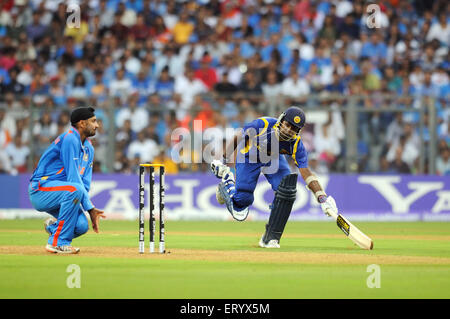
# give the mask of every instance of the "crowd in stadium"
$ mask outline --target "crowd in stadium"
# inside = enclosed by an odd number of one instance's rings
[[[59,0],[6,0],[0,2],[0,172],[12,174],[27,172],[30,168],[28,161],[32,151],[37,152],[36,160],[56,136],[68,128],[70,110],[78,106],[95,105],[101,126],[93,141],[96,151],[95,172],[106,172],[108,158],[108,132],[115,128],[115,148],[114,171],[132,173],[139,162],[165,161],[169,173],[192,169],[205,170],[207,165],[175,165],[171,158],[171,131],[178,127],[190,128],[194,119],[202,120],[202,127],[236,128],[260,116],[276,116],[292,103],[308,109],[323,105],[333,111],[311,113],[309,123],[302,132],[303,142],[308,151],[311,167],[319,173],[343,172],[346,148],[345,113],[340,111],[348,101],[336,98],[336,94],[362,97],[354,100],[358,108],[381,108],[386,102],[382,94],[403,97],[395,100],[396,107],[424,109],[424,132],[425,152],[431,133],[427,129],[429,110],[433,107],[437,115],[436,133],[438,138],[436,170],[439,175],[450,175],[449,49],[450,41],[450,3],[444,0],[428,1],[379,1],[373,17],[366,11],[370,2],[337,0],[320,1],[242,0],[190,0],[185,1],[115,0],[65,1]],[[419,112],[360,112],[358,116],[358,172],[417,173],[420,149]],[[111,124],[109,113],[113,105],[117,107]],[[67,3],[79,4],[79,10],[68,7]],[[31,109],[39,110],[38,116],[32,116]]]

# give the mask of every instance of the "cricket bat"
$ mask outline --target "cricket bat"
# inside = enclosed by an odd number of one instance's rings
[[[343,216],[340,214],[335,214],[332,210],[327,210],[328,214],[336,221],[338,227],[343,231],[346,236],[362,249],[373,250],[373,241]]]

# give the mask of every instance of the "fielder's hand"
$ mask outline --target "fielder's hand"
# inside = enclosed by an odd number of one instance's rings
[[[223,175],[229,172],[230,170],[230,168],[220,160],[213,160],[211,163],[210,167],[212,172],[217,178],[222,179]]]
[[[90,210],[89,213],[91,219],[93,231],[97,233],[99,232],[99,219],[102,218],[106,218],[106,215],[105,217],[104,212],[96,208],[94,208]]]
[[[321,208],[324,213],[329,216],[336,215],[338,214],[338,211],[335,200],[334,199],[332,196],[327,196],[326,200],[322,203],[321,204]],[[329,212],[330,210],[331,212],[331,213]]]

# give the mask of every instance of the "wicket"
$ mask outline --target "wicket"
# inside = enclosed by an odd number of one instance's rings
[[[165,189],[164,185],[165,175],[165,168],[163,164],[140,164],[139,171],[139,246],[139,253],[144,253],[145,249],[144,236],[145,220],[144,205],[145,191],[144,187],[145,183],[145,172],[146,168],[149,168],[150,174],[150,181],[149,222],[150,223],[149,228],[150,237],[149,244],[149,252],[154,254],[155,248],[155,218],[154,214],[155,206],[155,167],[159,167],[159,181],[160,185],[159,190],[159,253],[165,253],[165,233],[164,210],[165,203],[164,202]]]

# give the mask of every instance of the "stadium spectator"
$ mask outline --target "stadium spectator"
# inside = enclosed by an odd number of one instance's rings
[[[6,82],[0,83],[0,93],[4,95],[8,93],[12,93],[15,95],[19,96],[24,94],[25,92],[25,86],[19,82],[18,81],[17,76],[18,78],[18,71],[20,71],[16,68],[13,68],[9,70],[9,82],[8,84],[4,83]]]
[[[116,73],[116,77],[113,81],[112,79],[109,89],[111,96],[116,97],[120,97],[122,101],[123,100],[126,100],[131,92],[132,86],[130,79],[125,77],[125,70],[123,69],[119,69]]]
[[[131,120],[131,127],[134,132],[137,133],[143,130],[148,124],[149,116],[148,112],[145,108],[137,106],[138,95],[134,94],[128,98],[128,103],[122,106],[119,111],[116,117],[116,123],[117,127],[121,128],[126,120]]]
[[[80,21],[69,21],[72,23],[66,23],[66,26],[64,32],[64,36],[71,37],[73,38],[75,43],[78,44],[82,44],[86,37],[89,33],[89,25],[87,20],[88,18],[84,12],[81,16],[81,17]],[[79,23],[75,25],[73,23]]]
[[[316,125],[315,129],[315,133],[314,140],[315,150],[318,155],[319,164],[326,165],[329,169],[336,162],[337,156],[341,153],[341,148],[340,143],[338,138],[333,131],[332,118],[333,117],[329,116],[328,121],[321,125]]]
[[[7,141],[10,141],[16,134],[16,119],[13,115],[12,108],[11,110],[10,104],[7,104],[0,107],[0,130],[1,128],[8,138],[7,137]]]
[[[140,59],[136,57],[134,53],[130,49],[126,49],[122,57],[124,61],[124,67],[126,72],[132,77],[133,77],[140,71],[141,67],[141,63]]]
[[[164,49],[163,53],[158,58],[155,63],[155,77],[159,77],[161,72],[167,67],[170,77],[174,77],[178,75],[183,74],[184,69],[185,59],[181,55],[177,55],[174,47],[169,46]]]
[[[16,49],[13,47],[9,46],[5,46],[2,51],[2,55],[0,57],[0,68],[4,69],[4,70],[8,71],[16,65],[17,61],[15,56],[16,54]]]
[[[150,37],[152,31],[150,27],[145,24],[145,19],[143,15],[144,14],[138,14],[136,20],[136,24],[132,25],[130,29],[129,28],[129,33],[133,38],[134,40],[139,41],[143,41]]]
[[[5,149],[6,154],[8,155],[11,161],[12,171],[18,173],[24,173],[27,171],[27,167],[26,167],[28,155],[31,153],[29,147],[22,142],[22,136],[18,134],[14,137],[12,142],[7,145]]]
[[[239,113],[239,111],[237,105],[234,100],[231,96],[223,95],[219,95],[216,99],[216,103],[214,107],[214,109],[224,116],[227,122],[226,124],[231,122]]]
[[[4,173],[9,174],[10,174],[14,171],[12,171],[11,161],[7,153],[6,152],[6,147],[10,141],[10,135],[5,130],[0,127],[0,174]]]
[[[78,100],[86,100],[89,94],[87,85],[86,80],[83,74],[81,73],[76,73],[73,81],[72,85],[69,85],[67,95]]]
[[[344,34],[348,35],[351,39],[358,39],[360,34],[360,29],[356,21],[355,20],[355,15],[351,13],[350,13],[345,16],[343,23],[340,24],[338,28],[338,33],[341,37]]]
[[[151,139],[146,137],[144,131],[140,131],[137,135],[137,139],[130,144],[128,149],[127,156],[129,160],[135,160],[135,159],[139,160],[139,163],[149,163],[153,162],[154,158],[159,154],[158,146],[156,142]]]
[[[176,2],[171,2],[171,1],[167,3],[166,9],[162,12],[160,14],[163,18],[164,23],[170,31],[171,30],[172,30],[178,21],[179,18],[178,15],[176,4]]]
[[[201,64],[200,68],[195,71],[195,78],[196,78],[202,81],[205,86],[210,90],[214,88],[214,86],[218,81],[218,77],[215,68],[211,67],[210,65],[212,61],[211,56],[210,58],[209,54],[205,54],[201,60]]]
[[[40,156],[57,135],[57,124],[52,121],[51,114],[48,112],[44,112],[38,122],[34,125],[33,130],[33,136],[34,140],[37,144],[38,149],[38,153]]]
[[[450,25],[448,22],[448,18],[446,13],[442,11],[439,15],[439,20],[432,24],[430,29],[428,33],[426,35],[426,40],[431,42],[434,38],[435,39],[439,40],[443,45],[449,46],[450,44]]]
[[[129,31],[129,28],[122,23],[121,19],[121,15],[120,13],[116,13],[113,20],[113,24],[107,28],[107,30],[110,34],[114,35],[114,37],[118,42],[122,44],[126,39],[128,35]]]
[[[236,61],[234,60],[232,56],[227,54],[222,57],[223,61],[218,69],[218,74],[220,78],[226,71],[230,83],[237,86],[241,83],[242,77],[242,72],[240,71]]]
[[[158,15],[154,18],[154,22],[151,23],[151,33],[155,40],[157,45],[161,46],[166,44],[172,39],[172,35],[169,28],[166,25],[163,18]]]
[[[103,28],[108,28],[112,26],[114,19],[114,11],[113,9],[108,7],[107,4],[107,0],[100,0],[99,3],[98,9],[94,10],[94,14],[99,16],[100,22],[100,27]]]
[[[170,175],[178,174],[179,173],[179,169],[177,164],[171,159],[170,155],[166,154],[162,149],[157,156],[154,158],[154,162],[163,164],[165,169],[165,174]]]
[[[282,88],[281,84],[277,80],[277,74],[274,72],[269,72],[267,76],[267,82],[262,84],[261,88],[262,90],[266,107],[263,112],[269,116],[272,116],[276,114],[280,113],[278,109],[281,103]]]
[[[207,86],[199,79],[195,78],[195,71],[188,67],[185,71],[184,75],[178,75],[175,80],[174,92],[180,95],[182,102],[180,106],[182,112],[188,111],[193,103],[194,96],[202,93],[206,93],[208,90]],[[181,117],[182,116],[180,112]]]
[[[23,117],[25,118],[20,118],[16,120],[16,136],[21,136],[22,140],[22,144],[29,145],[31,140],[30,127],[30,118],[28,117]]]
[[[334,44],[335,41],[337,37],[337,32],[336,25],[333,23],[335,22],[332,16],[330,15],[329,15],[325,17],[323,29],[322,27],[317,35],[320,37],[328,40],[331,45]]]
[[[226,96],[227,98],[231,98],[233,93],[237,93],[238,87],[229,81],[228,76],[228,72],[226,71],[222,73],[221,80],[217,83],[214,86],[214,91],[220,95]]]
[[[387,128],[386,135],[385,134],[386,146],[389,149],[391,145],[398,140],[403,133],[404,132],[403,127],[404,123],[403,122],[403,115],[401,112],[397,112],[399,113],[396,113],[393,121],[391,121]]]
[[[34,42],[35,43],[39,41],[48,31],[47,26],[41,24],[40,19],[41,19],[41,15],[42,13],[38,11],[34,11],[32,15],[32,23],[28,26],[26,30],[28,38]]]
[[[20,39],[19,41],[17,50],[14,57],[17,62],[20,62],[25,61],[23,62],[35,60],[37,57],[37,51],[35,47],[26,39]]]
[[[262,98],[261,96],[262,92],[262,88],[261,83],[257,78],[253,72],[246,72],[244,76],[244,78],[240,86],[239,85],[239,90],[243,95],[247,96],[254,105],[258,105]]]
[[[137,76],[132,78],[132,85],[133,89],[137,90],[137,94],[139,95],[138,104],[140,106],[144,105],[151,93],[152,94],[155,90],[155,85],[152,81],[150,76],[149,76],[141,69],[137,74]]]
[[[103,70],[99,69],[94,71],[94,81],[90,87],[89,86],[89,90],[88,95],[91,97],[100,104],[106,101],[108,94],[108,90],[105,84],[105,81],[103,77]]]
[[[186,12],[182,12],[179,17],[179,19],[174,26],[172,30],[173,37],[176,43],[179,44],[185,44],[189,42],[190,37],[194,30],[194,25],[189,21],[189,17],[187,13]]]
[[[99,165],[99,173],[105,170],[106,164],[108,160],[108,134],[105,130],[104,123],[102,119],[98,119],[97,122],[99,126],[96,132],[96,134],[91,140],[95,149],[95,158]]]
[[[413,130],[413,125],[410,123],[405,123],[404,128],[404,133],[396,140],[392,144],[386,156],[386,157],[389,162],[393,162],[397,156],[400,149],[402,161],[406,163],[409,167],[414,168],[415,162],[419,155],[419,138]]]
[[[392,172],[396,173],[400,173],[407,174],[411,173],[411,169],[409,165],[403,160],[403,149],[404,148],[400,147],[395,150],[395,155],[394,159],[390,162],[390,166],[389,167]],[[388,160],[387,157],[386,160]]]
[[[324,89],[328,92],[340,94],[344,94],[346,89],[345,85],[342,80],[340,75],[339,75],[337,71],[334,71],[332,77],[332,81],[330,84],[326,85]]]
[[[382,41],[382,37],[376,32],[375,32],[370,36],[370,40],[364,43],[361,49],[361,57],[367,57],[376,65],[380,64],[384,64],[387,57],[387,48],[386,44]]]
[[[329,173],[329,171],[328,167],[323,161],[319,161],[318,155],[315,153],[310,153],[308,157],[309,162],[308,163],[308,167],[315,173],[319,175],[325,175]]]
[[[450,175],[450,149],[447,145],[447,147],[441,149],[439,153],[439,155],[436,160],[436,171],[438,175],[446,176]]]

